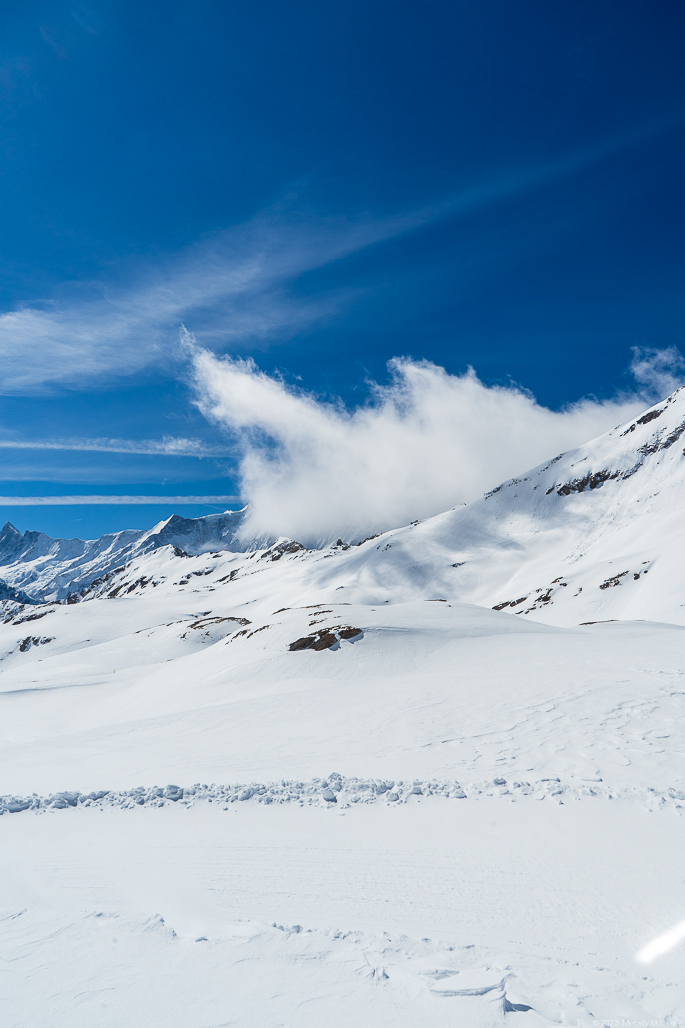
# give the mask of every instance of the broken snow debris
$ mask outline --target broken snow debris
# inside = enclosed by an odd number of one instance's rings
[[[493,787],[505,790],[508,782],[501,777],[488,781],[472,782],[465,786],[454,780],[415,780],[411,783],[367,779],[347,778],[334,773],[323,779],[314,778],[306,782],[283,780],[268,783],[195,785],[184,788],[176,785],[133,788],[127,791],[63,792],[46,796],[0,796],[0,814],[30,811],[39,813],[48,809],[55,812],[79,806],[131,809],[137,806],[159,807],[168,802],[188,806],[198,801],[226,804],[235,801],[248,801],[265,804],[304,803],[330,808],[336,803],[343,809],[357,803],[372,804],[381,801],[392,804],[405,804],[417,796],[440,797],[444,800],[467,799],[476,802],[482,797],[490,795]],[[563,795],[580,799],[592,796],[639,798],[652,804],[657,800],[663,809],[677,809],[685,799],[685,793],[679,786],[656,790],[650,787],[617,789],[599,782],[590,790],[581,782],[550,777],[532,783],[521,781],[512,782],[510,786],[521,797],[528,796],[535,801]],[[509,795],[508,790],[496,794],[503,797]]]

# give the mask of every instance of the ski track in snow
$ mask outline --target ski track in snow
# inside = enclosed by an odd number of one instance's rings
[[[191,521],[175,517],[147,532],[125,532],[86,543],[3,529],[0,533],[0,1006],[3,1028],[295,1026],[365,1026],[624,1025],[685,1023],[683,944],[647,967],[634,960],[643,945],[684,918],[685,550],[685,394],[681,390],[633,422],[502,485],[471,505],[369,539],[312,550],[290,540],[253,540],[254,550],[238,551],[242,512]]]

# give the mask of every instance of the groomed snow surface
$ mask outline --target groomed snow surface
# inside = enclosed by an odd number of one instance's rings
[[[685,1024],[685,961],[681,927],[637,960],[649,942],[685,920],[685,610],[682,515],[685,504],[685,400],[679,392],[633,423],[509,483],[474,504],[366,542],[314,550],[283,540],[238,550],[235,518],[163,527],[86,544],[4,534],[2,622],[0,626],[0,1022],[4,1028],[179,1028],[341,1026],[641,1025]]]

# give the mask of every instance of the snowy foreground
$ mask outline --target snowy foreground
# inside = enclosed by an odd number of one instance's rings
[[[2,1003],[4,1025],[183,1025],[385,1025],[392,1026],[592,1024],[601,1018],[650,1023],[652,1018],[676,1018],[685,1001],[681,954],[671,954],[648,968],[634,963],[634,952],[683,910],[683,822],[671,810],[652,813],[640,803],[587,798],[561,805],[545,800],[487,797],[476,802],[417,797],[403,807],[358,805],[345,809],[232,803],[228,810],[216,805],[73,809],[3,821],[3,887],[15,901],[1,923],[3,952]]]
[[[239,549],[240,513],[80,543],[4,529],[0,538],[2,621],[0,625],[0,1023],[6,1028],[363,1026],[685,1025],[685,930],[648,946],[685,918],[685,596],[682,588],[685,400],[679,392],[641,419],[501,487],[472,505],[364,542],[311,550],[285,539]]]

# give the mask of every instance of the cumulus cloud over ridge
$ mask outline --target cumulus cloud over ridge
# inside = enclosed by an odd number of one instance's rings
[[[217,357],[205,350],[191,349],[198,403],[204,414],[237,435],[241,449],[241,494],[252,505],[246,532],[289,536],[307,543],[321,543],[339,535],[350,540],[435,514],[478,497],[484,491],[558,453],[589,440],[639,413],[652,398],[644,393],[602,402],[586,399],[558,412],[544,407],[522,388],[484,385],[471,368],[464,375],[452,375],[432,363],[395,357],[390,363],[391,379],[388,385],[370,384],[370,403],[351,412],[340,403],[324,402],[260,371],[252,361]],[[654,354],[636,354],[643,381]]]

